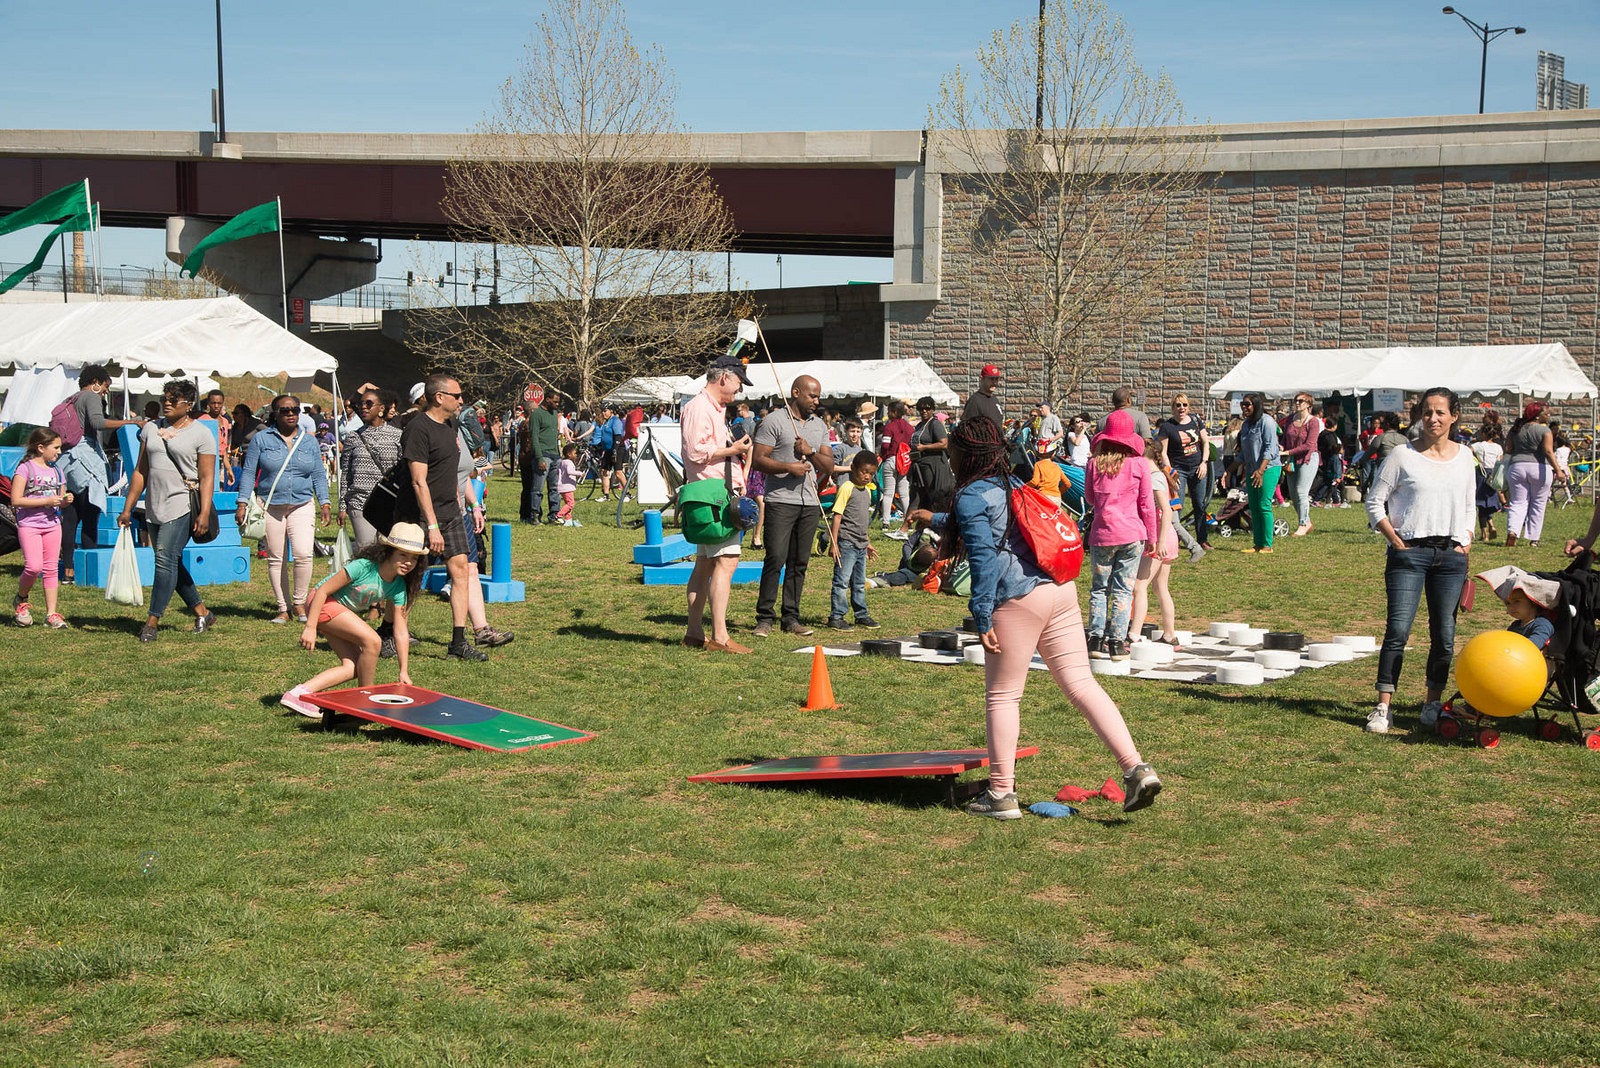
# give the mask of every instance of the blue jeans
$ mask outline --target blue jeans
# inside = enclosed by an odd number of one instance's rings
[[[190,610],[201,604],[202,600],[190,574],[183,563],[182,554],[191,537],[192,519],[186,514],[166,522],[147,521],[148,534],[154,553],[154,577],[148,615],[159,618],[163,615],[175,591]]]
[[[1190,470],[1174,467],[1171,471],[1177,486],[1177,494],[1179,498],[1188,497],[1192,507],[1196,538],[1202,547],[1208,547],[1209,531],[1206,520],[1210,483],[1209,477],[1202,478],[1198,473],[1198,469]]]
[[[1468,557],[1449,546],[1413,545],[1404,550],[1388,549],[1386,560],[1387,625],[1379,655],[1376,689],[1384,694],[1396,691],[1405,651],[1420,599],[1425,595],[1428,608],[1430,645],[1425,676],[1427,687],[1442,690],[1448,681],[1453,649],[1455,622],[1462,587],[1468,576]]]
[[[865,596],[866,547],[841,542],[838,547],[839,555],[834,568],[831,593],[831,619],[843,619],[847,607],[854,609],[855,619],[859,621],[869,617]]]
[[[530,510],[523,518],[531,518],[536,521],[543,518],[547,508],[548,517],[553,520],[561,508],[557,486],[559,457],[546,455],[533,461],[532,468]],[[538,468],[541,461],[547,465],[543,472]]]
[[[1092,577],[1088,634],[1118,641],[1127,640],[1131,610],[1133,582],[1138,570],[1143,547],[1142,541],[1117,545],[1094,545],[1090,547]],[[1108,595],[1110,603],[1108,627]]]
[[[1320,455],[1313,453],[1308,457],[1298,462],[1291,477],[1292,494],[1296,509],[1298,524],[1303,527],[1311,524],[1310,513],[1311,491],[1320,466]]]

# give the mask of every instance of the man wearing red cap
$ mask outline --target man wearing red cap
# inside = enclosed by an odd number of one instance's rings
[[[1003,434],[1005,427],[1005,421],[1001,407],[995,395],[1004,374],[997,365],[989,364],[981,369],[979,390],[971,395],[962,412],[962,422],[980,414],[991,420]]]

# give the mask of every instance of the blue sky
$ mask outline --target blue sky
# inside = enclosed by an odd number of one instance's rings
[[[804,3],[634,0],[627,7],[636,42],[657,44],[678,78],[680,120],[697,131],[920,129],[943,74],[970,56],[992,30],[1038,12],[1034,0],[978,3],[943,0],[808,0]],[[1438,3],[1419,0],[1121,0],[1111,5],[1127,22],[1143,66],[1169,72],[1188,110],[1202,121],[1238,123],[1475,113],[1481,48],[1476,36]],[[541,4],[470,0],[444,4],[405,0],[277,0],[270,4],[223,0],[228,129],[232,130],[434,132],[469,129],[480,119],[526,42]],[[53,129],[201,129],[210,127],[209,96],[217,75],[212,0],[143,0],[139,3],[0,0],[0,71],[4,71],[6,127]],[[1490,46],[1486,108],[1490,111],[1532,110],[1536,56],[1541,49],[1565,55],[1569,79],[1589,82],[1600,99],[1600,0],[1471,0],[1456,6],[1475,22],[1528,27],[1525,35],[1505,35]],[[883,261],[791,259],[783,264],[790,285],[888,277]],[[163,239],[158,231],[107,231],[106,261],[159,265]],[[777,284],[772,257],[738,257],[735,268],[755,287]],[[25,235],[0,239],[0,260],[19,263],[32,253]],[[405,271],[390,250],[382,274]]]

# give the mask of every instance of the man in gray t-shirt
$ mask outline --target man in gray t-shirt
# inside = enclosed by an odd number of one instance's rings
[[[780,573],[782,577],[782,630],[805,637],[814,632],[799,621],[799,606],[820,514],[819,484],[834,473],[833,453],[827,446],[827,427],[816,414],[820,401],[820,383],[808,375],[794,379],[788,406],[762,419],[754,438],[753,466],[765,476],[766,517],[763,532],[766,553],[758,595],[756,637],[768,637],[778,620],[775,613]]]

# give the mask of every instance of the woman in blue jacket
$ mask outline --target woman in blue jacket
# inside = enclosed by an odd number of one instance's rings
[[[329,526],[331,515],[328,481],[316,437],[299,426],[300,404],[292,395],[279,395],[270,404],[271,423],[253,436],[248,446],[240,479],[239,520],[242,524],[251,491],[266,504],[266,539],[269,581],[279,610],[271,622],[282,626],[292,618],[305,623],[314,555],[314,525],[313,498],[320,506],[320,525]],[[286,596],[286,541],[293,554],[293,601]]]
[[[1056,584],[1040,567],[1011,515],[1009,491],[1021,483],[1009,476],[1007,446],[998,427],[985,416],[964,419],[950,439],[955,471],[953,511],[947,515],[918,511],[908,518],[921,526],[942,524],[941,557],[965,550],[971,571],[972,585],[969,606],[985,650],[986,732],[990,770],[989,788],[966,806],[970,814],[999,819],[1019,819],[1023,813],[1014,788],[1015,753],[1020,731],[1020,703],[1035,648],[1048,666],[1058,686],[1083,715],[1123,769],[1124,812],[1149,806],[1162,787],[1153,768],[1142,760],[1120,712],[1093,675],[1074,582]]]

